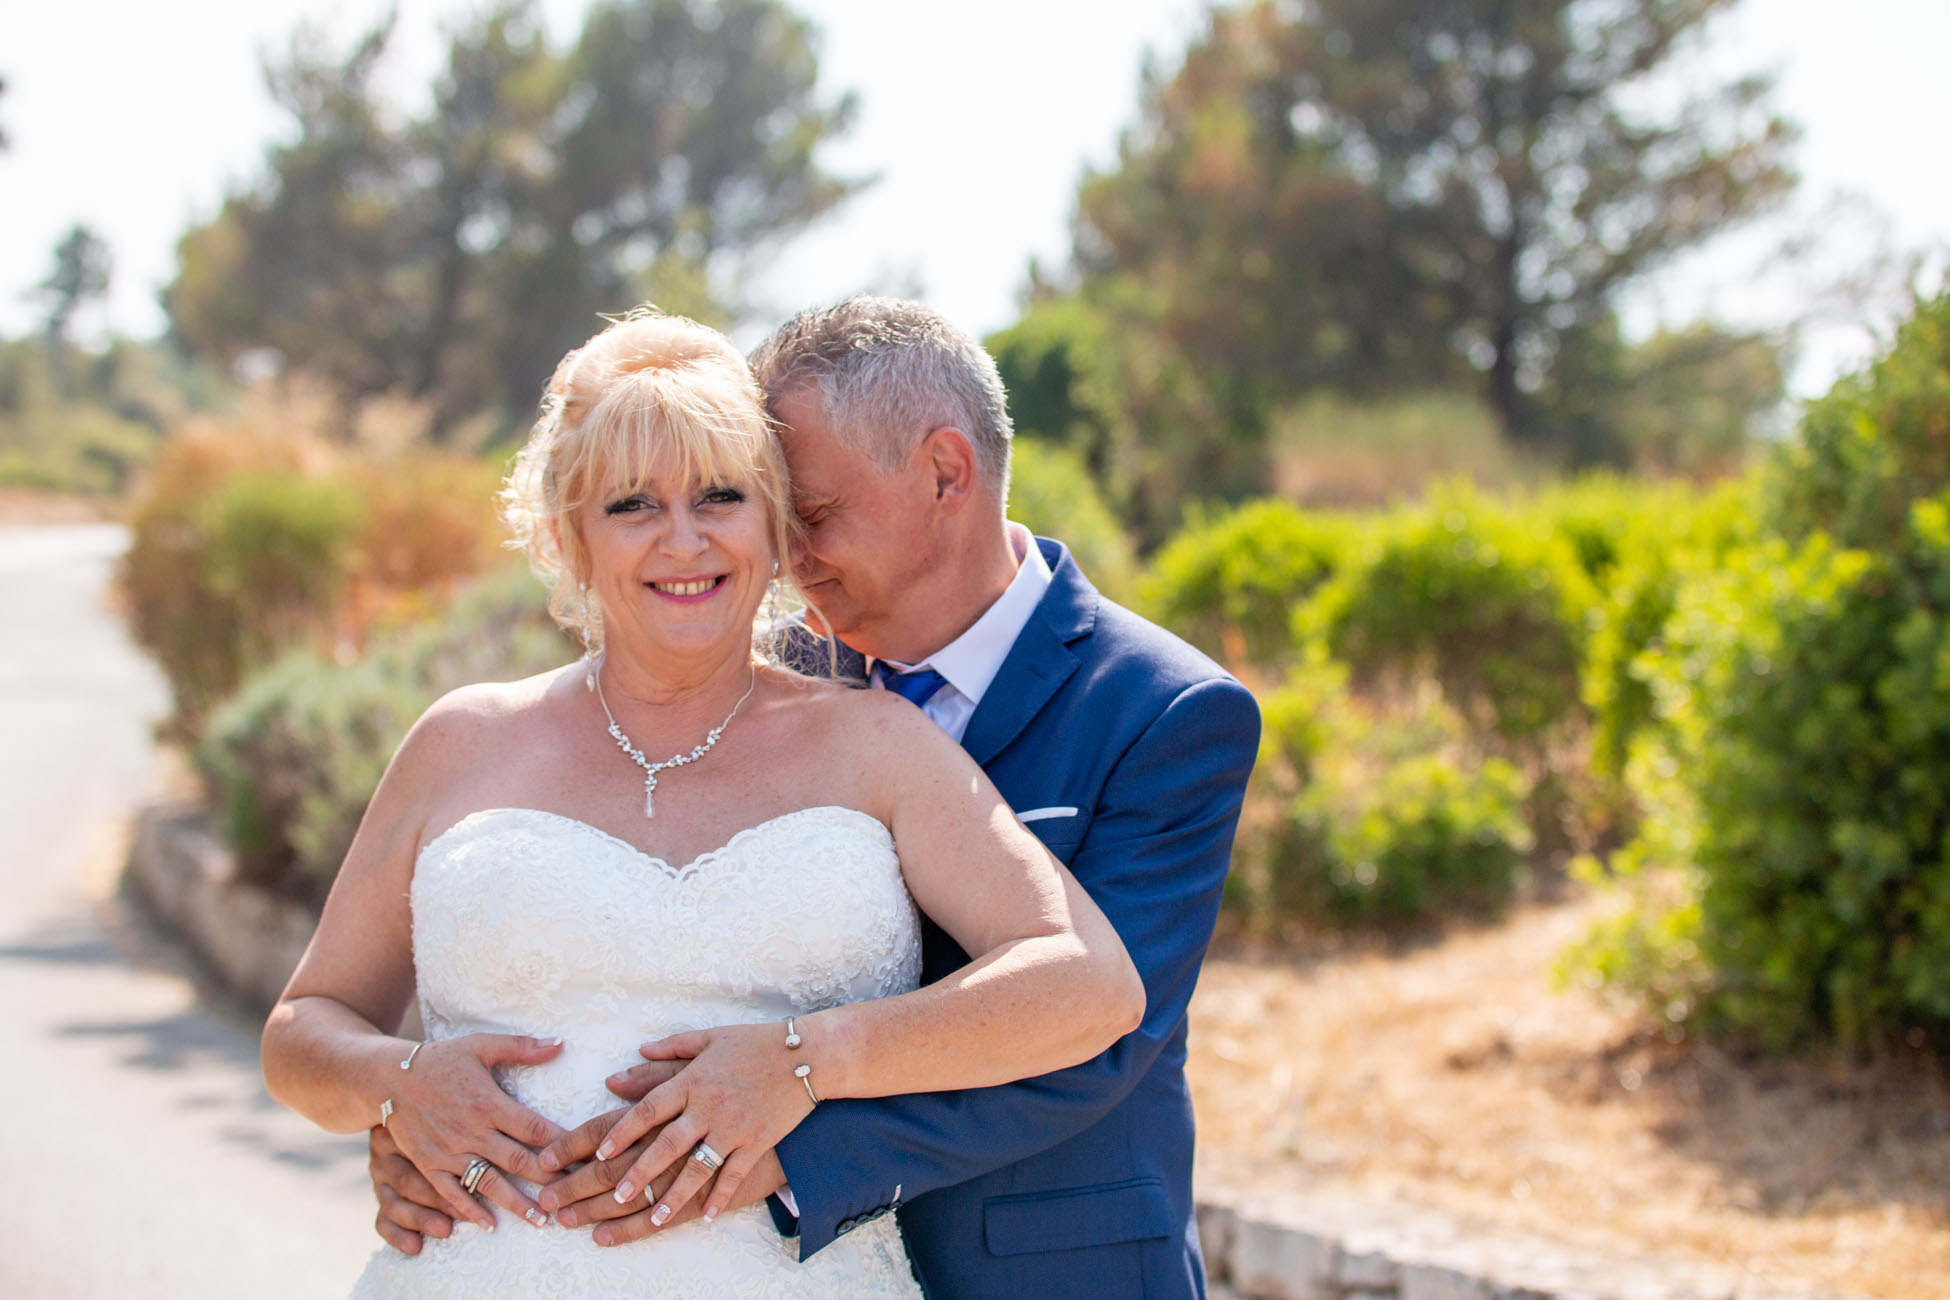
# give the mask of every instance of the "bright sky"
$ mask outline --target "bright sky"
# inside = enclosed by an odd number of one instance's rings
[[[1147,48],[1169,59],[1200,26],[1201,0],[986,0],[981,6],[892,0],[798,0],[823,31],[822,70],[827,86],[860,92],[857,128],[825,156],[839,172],[880,174],[879,182],[789,249],[751,287],[778,315],[864,287],[919,293],[978,333],[1011,323],[1031,255],[1062,262],[1076,181],[1085,163],[1105,164],[1135,113],[1139,66]],[[185,227],[214,213],[226,189],[257,173],[266,143],[284,128],[261,86],[258,51],[281,48],[299,20],[321,17],[343,42],[384,8],[383,0],[66,0],[0,5],[0,124],[11,144],[0,156],[0,333],[31,329],[39,309],[21,296],[47,273],[53,244],[77,220],[106,237],[116,257],[110,304],[84,327],[145,335],[162,327],[155,294],[172,276],[175,241]],[[1886,222],[1848,215],[1824,220],[1817,262],[1834,270],[1865,260],[1879,237],[1900,248],[1950,247],[1950,170],[1929,161],[1950,111],[1950,82],[1937,64],[1950,44],[1950,7],[1939,0],[1855,0],[1844,9],[1816,0],[1747,0],[1717,34],[1715,66],[1779,71],[1779,105],[1804,125],[1802,209],[1815,212],[1838,190],[1860,195]],[[1807,274],[1760,267],[1762,239],[1684,264],[1636,297],[1629,320],[1639,329],[1706,311],[1759,324],[1776,322],[1805,302]],[[471,8],[467,0],[399,0],[401,31],[388,79],[404,105],[422,98],[439,59],[441,22]],[[1831,330],[1810,339],[1796,389],[1816,392],[1869,346],[1861,330]],[[580,0],[543,0],[558,35],[577,27]]]

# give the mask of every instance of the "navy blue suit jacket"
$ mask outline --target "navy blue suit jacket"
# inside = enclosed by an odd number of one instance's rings
[[[1018,813],[1055,809],[1028,826],[1071,870],[1116,927],[1146,985],[1147,1010],[1140,1028],[1083,1065],[998,1088],[822,1103],[777,1149],[798,1205],[802,1259],[851,1228],[896,1208],[924,1287],[934,1300],[1028,1297],[1195,1297],[1205,1292],[1191,1201],[1193,1118],[1184,1072],[1188,1003],[1214,926],[1247,777],[1256,754],[1260,718],[1252,695],[1208,658],[1167,632],[1100,597],[1060,544],[1039,538],[1053,581],[969,723],[963,744]],[[969,959],[944,932],[923,921],[923,981],[937,980]]]

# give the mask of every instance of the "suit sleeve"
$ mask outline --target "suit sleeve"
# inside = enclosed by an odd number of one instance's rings
[[[1217,915],[1244,790],[1257,750],[1259,717],[1252,695],[1230,678],[1211,678],[1189,687],[1171,702],[1118,761],[1093,812],[1092,822],[1069,866],[1115,927],[1146,984],[1147,1008],[1141,1026],[1101,1055],[1078,1066],[1000,1087],[869,1099],[839,1099],[821,1105],[777,1148],[800,1213],[801,1259],[811,1257],[847,1225],[883,1212],[897,1201],[976,1177],[1056,1145],[1093,1125],[1130,1094],[1181,1027]]]

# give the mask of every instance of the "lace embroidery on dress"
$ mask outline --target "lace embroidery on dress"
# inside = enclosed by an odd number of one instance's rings
[[[562,1036],[565,1050],[546,1065],[497,1072],[509,1095],[566,1128],[619,1104],[602,1081],[637,1058],[638,1043],[681,1031],[731,1023],[760,1023],[914,988],[920,972],[919,925],[887,828],[865,813],[833,805],[788,813],[739,832],[728,844],[677,867],[585,823],[541,810],[506,808],[472,813],[429,843],[419,857],[411,887],[414,958],[429,1039],[488,1032]],[[585,1229],[533,1228],[510,1219],[493,1235],[463,1225],[410,1258],[384,1247],[369,1263],[355,1297],[519,1296],[752,1298],[919,1297],[892,1215],[865,1224],[802,1265],[761,1206],[668,1230],[626,1247],[598,1248]]]

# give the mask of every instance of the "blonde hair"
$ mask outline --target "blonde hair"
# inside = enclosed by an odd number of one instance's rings
[[[549,610],[560,625],[580,633],[591,651],[602,645],[601,617],[587,596],[588,561],[575,515],[594,499],[628,496],[661,471],[694,482],[745,485],[754,491],[767,512],[781,593],[795,597],[786,561],[798,520],[791,509],[786,463],[749,366],[728,338],[692,320],[638,307],[563,357],[545,391],[540,414],[501,492],[501,512],[533,569],[551,588]]]

